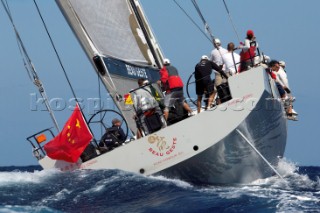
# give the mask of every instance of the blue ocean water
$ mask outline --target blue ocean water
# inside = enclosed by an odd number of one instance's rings
[[[39,166],[17,167],[0,167],[0,212],[131,212],[148,212],[152,213],[163,212],[263,212],[320,212],[320,167],[299,167],[283,160],[277,168],[285,180],[275,177],[258,180],[246,185],[208,186],[196,186],[179,180],[162,177],[148,177],[117,170],[80,170],[68,173],[55,170],[41,170]]]

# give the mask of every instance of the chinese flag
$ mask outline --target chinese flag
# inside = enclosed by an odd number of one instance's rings
[[[54,138],[46,144],[45,144],[44,148],[48,156],[53,159],[58,160],[62,160],[73,163],[77,162],[80,156],[87,146],[92,139],[92,135],[87,125],[79,108],[78,103],[74,110],[74,111],[69,119],[66,123],[61,132]]]

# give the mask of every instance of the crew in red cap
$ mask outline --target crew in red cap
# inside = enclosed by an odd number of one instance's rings
[[[253,66],[258,62],[255,62],[256,50],[258,47],[258,43],[254,40],[257,38],[255,38],[253,30],[248,30],[247,32],[247,36],[243,45],[242,41],[241,44],[239,47],[242,50],[240,54],[240,59],[241,63],[240,68],[240,72],[243,71],[247,70],[249,67],[249,66]]]
[[[247,37],[254,37],[254,32],[252,30],[248,30],[247,33]]]

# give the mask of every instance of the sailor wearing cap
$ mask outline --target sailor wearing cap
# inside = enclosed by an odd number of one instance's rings
[[[259,56],[256,56],[256,50],[258,47],[258,43],[256,42],[256,38],[253,31],[252,30],[248,30],[246,34],[246,38],[244,44],[241,42],[239,47],[237,48],[242,49],[242,52],[240,53],[241,59],[241,71],[244,71],[260,62],[260,60]]]
[[[223,55],[228,52],[225,48],[221,47],[221,43],[220,39],[216,38],[214,41],[214,49],[211,51],[210,60],[219,66],[222,65],[223,65],[222,55]]]
[[[100,148],[102,152],[108,151],[113,149],[124,143],[126,139],[126,136],[122,128],[121,127],[121,122],[118,118],[114,118],[111,123],[112,123],[112,127],[106,128],[106,132],[105,133],[100,140],[99,145]]]
[[[216,90],[213,83],[211,78],[212,70],[216,70],[219,74],[219,75],[223,75],[227,78],[225,74],[222,70],[220,66],[210,60],[207,59],[209,58],[205,55],[204,54],[201,58],[200,62],[195,66],[195,71],[196,89],[196,93],[198,97],[197,102],[197,110],[199,114],[201,110],[202,101],[202,97],[205,93],[209,95],[208,103],[207,104],[206,108],[210,108],[211,105],[214,99],[215,93],[216,95]]]
[[[279,64],[286,73],[286,71],[285,69],[286,65],[284,61],[279,61]]]
[[[180,107],[181,106],[187,111],[189,115],[193,115],[193,111],[192,110],[185,100],[183,89],[184,84],[180,76],[179,75],[177,68],[171,65],[169,59],[164,59],[163,61],[163,65],[164,65],[160,70],[160,78],[159,83],[161,82],[163,88],[166,92],[164,103],[165,107],[163,111],[165,119],[168,121],[170,109],[171,108],[175,106],[175,103],[178,103]]]

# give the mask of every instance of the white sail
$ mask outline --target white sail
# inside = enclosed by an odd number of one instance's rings
[[[94,65],[107,89],[129,124],[130,129],[135,133],[135,123],[132,118],[134,113],[131,107],[125,106],[121,98],[132,89],[137,88],[137,78],[145,78],[152,82],[156,81],[159,77],[157,68],[160,66],[162,59],[162,53],[154,38],[153,34],[148,26],[146,19],[144,18],[143,11],[138,1],[132,0],[70,0],[56,0],[60,8],[70,25],[90,60]]]
[[[108,56],[131,62],[137,62],[147,64],[148,60],[143,55],[139,46],[139,43],[146,46],[146,41],[142,32],[138,25],[136,24],[134,15],[130,9],[130,5],[128,1],[120,0],[89,0],[91,1],[83,0],[57,0],[65,15],[80,41],[82,45],[91,42],[91,48],[96,51],[97,54]]]

